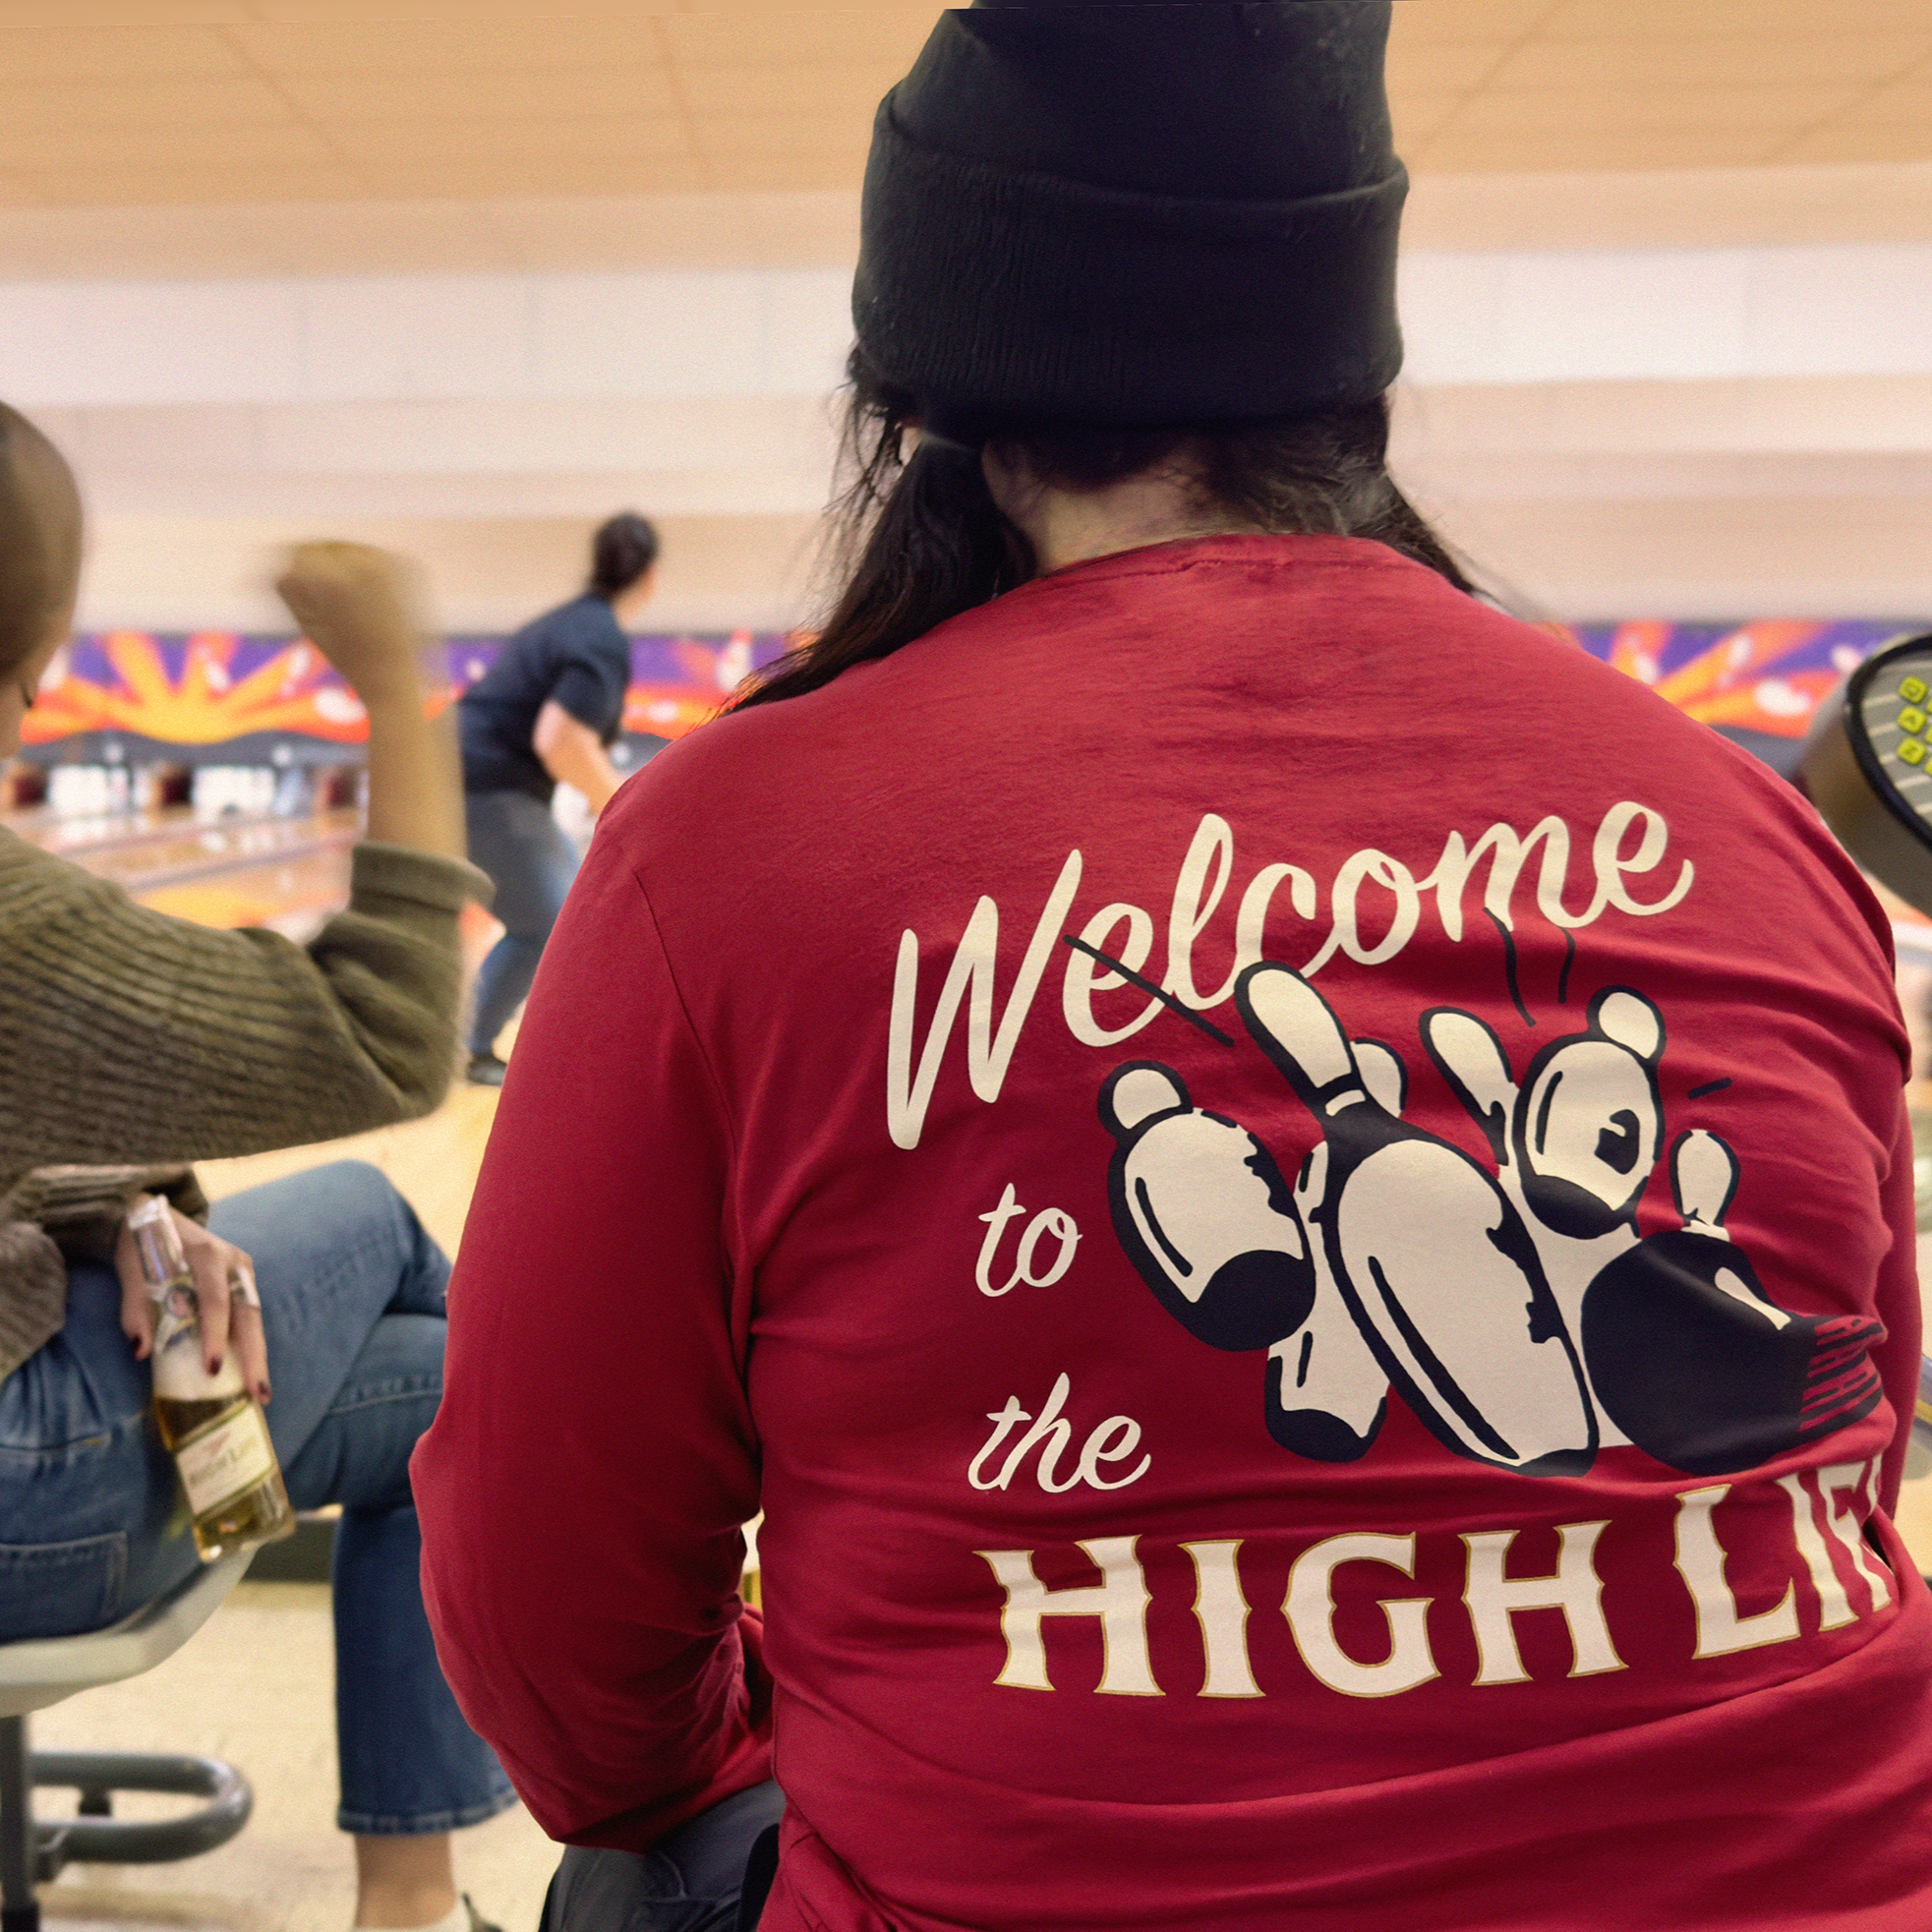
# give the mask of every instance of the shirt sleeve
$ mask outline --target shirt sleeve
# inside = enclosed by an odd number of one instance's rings
[[[628,680],[628,645],[614,617],[606,611],[598,619],[600,626],[608,623],[612,636],[603,649],[590,635],[571,635],[560,671],[550,694],[569,715],[608,742],[621,721]]]
[[[304,1143],[418,1116],[440,1100],[453,1067],[459,984],[458,912],[481,876],[463,863],[371,843],[355,850],[350,906],[303,948],[266,929],[213,930],[141,907],[116,887],[10,836],[0,836],[0,1062],[7,1070],[6,1105],[0,1109],[0,1175],[62,1163],[172,1162]]]
[[[750,1285],[732,1265],[722,1230],[733,1137],[727,1107],[683,1006],[645,895],[615,841],[602,829],[543,961],[480,1176],[452,1287],[443,1401],[411,1465],[425,1541],[424,1591],[447,1679],[474,1727],[493,1744],[534,1816],[555,1839],[639,1849],[724,1797],[769,1778],[769,1699],[738,1594],[744,1524],[759,1506],[759,1454],[744,1385]]]

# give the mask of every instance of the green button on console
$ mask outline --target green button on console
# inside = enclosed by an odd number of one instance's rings
[[[1896,722],[1903,732],[1915,735],[1922,732],[1926,727],[1927,717],[1925,712],[1914,707],[1908,707],[1902,710]]]
[[[1927,744],[1921,740],[1913,738],[1904,740],[1898,748],[1898,754],[1901,760],[1914,767],[1922,765],[1927,756]]]
[[[1899,690],[1900,697],[1910,705],[1921,705],[1928,696],[1932,696],[1932,689],[1923,678],[1914,674],[1905,676],[1902,681]]]

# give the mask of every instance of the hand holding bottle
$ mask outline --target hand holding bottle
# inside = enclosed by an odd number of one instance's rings
[[[171,1207],[166,1208],[191,1269],[200,1310],[204,1367],[209,1375],[217,1375],[232,1352],[247,1390],[265,1404],[271,1395],[263,1323],[250,1256]],[[114,1257],[121,1285],[121,1324],[142,1361],[151,1357],[158,1310],[129,1221],[123,1221]],[[130,1213],[154,1197],[139,1196],[129,1202]]]
[[[152,1365],[154,1418],[161,1440],[175,1460],[200,1555],[209,1561],[292,1533],[295,1520],[258,1393],[245,1375],[237,1327],[260,1329],[260,1314],[247,1256],[178,1215],[165,1200],[148,1197],[130,1208],[124,1230],[155,1319],[151,1339],[143,1333]],[[219,1283],[224,1329],[203,1309],[206,1282]],[[191,1259],[182,1229],[202,1237]]]

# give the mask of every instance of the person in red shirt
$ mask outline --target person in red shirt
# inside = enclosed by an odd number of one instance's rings
[[[1919,1360],[1903,1034],[1880,909],[1801,796],[1646,689],[1479,601],[1383,468],[1400,175],[1379,81],[1386,4],[1281,0],[1265,6],[985,7],[950,14],[879,114],[854,299],[869,537],[821,637],[629,784],[607,812],[537,982],[457,1266],[444,1404],[414,1464],[433,1621],[465,1712],[568,1853],[551,1923],[582,1926],[627,1885],[637,1926],[731,1924],[747,1839],[784,1803],[764,1932],[1635,1929],[1893,1932],[1932,1923],[1932,1603],[1891,1525]],[[768,1626],[738,1602],[741,1528],[759,1509]]]

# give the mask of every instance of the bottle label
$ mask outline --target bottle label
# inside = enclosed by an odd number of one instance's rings
[[[213,1421],[177,1444],[174,1451],[191,1511],[199,1519],[264,1482],[277,1466],[262,1410],[251,1400]]]

